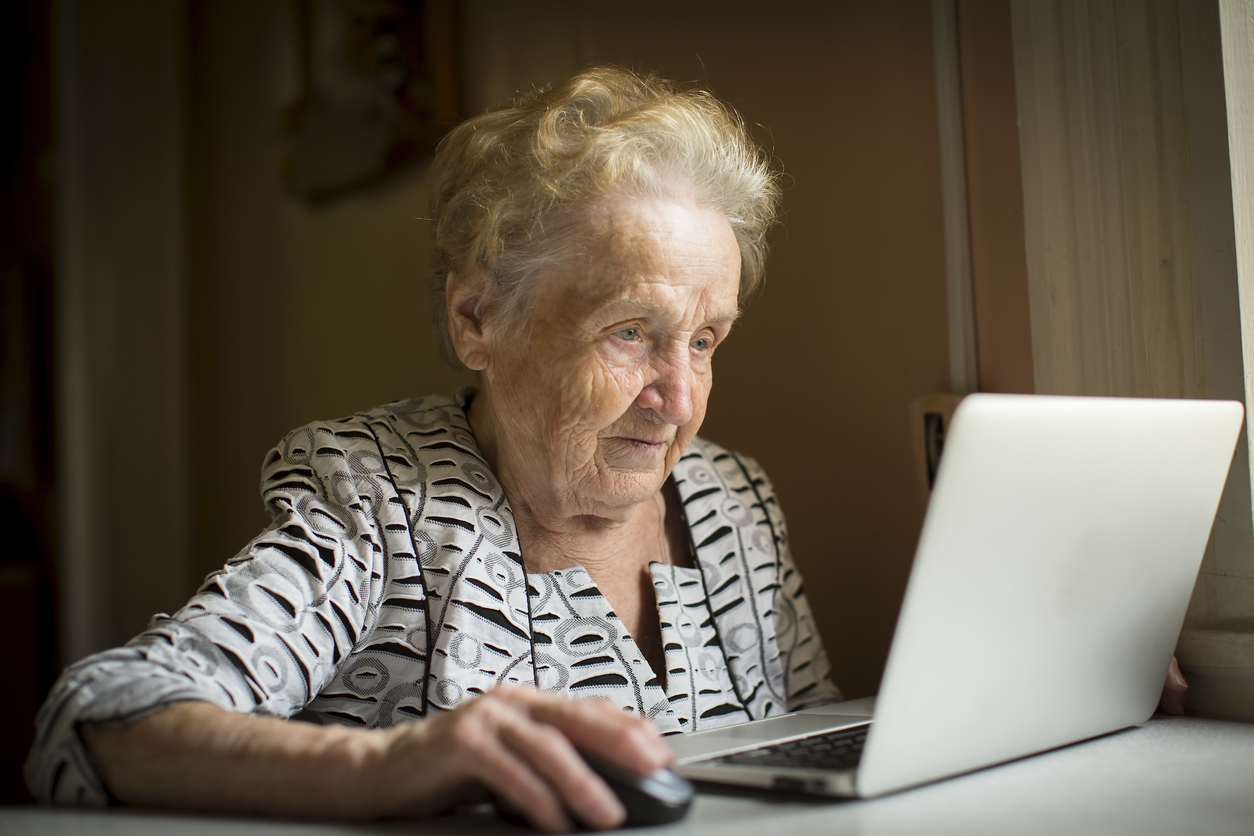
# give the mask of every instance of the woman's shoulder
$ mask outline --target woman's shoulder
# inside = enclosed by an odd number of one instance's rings
[[[481,460],[482,456],[474,439],[465,410],[471,390],[462,390],[452,395],[436,395],[400,400],[336,419],[311,421],[288,432],[267,455],[262,470],[295,463],[315,463],[319,460],[338,459],[346,455],[375,456],[403,451],[411,456],[419,451],[444,449],[467,458]]]
[[[398,426],[438,432],[443,431],[470,430],[465,410],[469,390],[463,390],[451,395],[436,395],[398,400],[336,419],[310,421],[290,431],[287,438],[315,433],[328,433],[350,439],[354,438],[354,432],[370,431],[381,426]]]
[[[435,396],[394,402],[336,420],[311,422],[288,433],[267,455],[261,469],[261,495],[272,512],[317,501],[364,513],[360,500],[366,498],[376,514],[390,500],[424,502],[428,498],[469,509],[496,498],[499,488],[477,445],[465,414],[466,391],[450,396]]]

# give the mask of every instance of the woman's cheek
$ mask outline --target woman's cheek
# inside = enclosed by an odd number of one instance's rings
[[[641,365],[636,363],[621,363],[603,359],[598,365],[597,376],[597,388],[603,395],[611,397],[622,406],[620,413],[634,400],[644,385],[644,375]]]
[[[694,390],[700,394],[700,405],[704,410],[705,400],[712,388],[712,371],[708,364],[705,368],[694,370]]]
[[[622,405],[622,412],[625,412],[628,407],[636,401],[646,384],[646,375],[638,368],[621,375],[618,379],[619,399]]]

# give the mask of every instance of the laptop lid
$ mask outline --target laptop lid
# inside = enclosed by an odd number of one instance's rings
[[[731,765],[718,756],[867,722],[872,700],[859,700],[734,726],[669,738],[681,773],[700,780],[769,787],[791,787],[824,794],[875,796],[1049,749],[1142,722],[1154,711],[1214,517],[1242,420],[1242,405],[1233,402],[976,395],[966,398],[955,416],[920,541],[862,760],[856,771]]]
[[[1221,495],[1244,412],[1239,402],[989,395],[967,396],[955,414],[923,529],[857,777],[857,793],[872,797],[1142,723],[1154,712]]]

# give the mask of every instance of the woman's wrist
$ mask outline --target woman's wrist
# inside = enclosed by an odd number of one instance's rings
[[[122,803],[164,807],[178,807],[302,817],[368,818],[385,814],[374,791],[385,775],[389,733],[303,723],[234,713],[207,703],[178,703],[123,726],[83,727],[82,738],[106,788]]]
[[[372,818],[425,816],[463,804],[488,798],[465,771],[462,762],[448,746],[437,742],[435,731],[443,718],[430,718],[405,723],[380,731],[350,731],[367,737],[352,754],[348,770],[364,817]]]

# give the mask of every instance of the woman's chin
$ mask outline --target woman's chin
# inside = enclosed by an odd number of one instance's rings
[[[585,485],[583,489],[578,491],[579,505],[594,516],[624,520],[629,519],[636,506],[651,499],[657,493],[665,479],[664,467],[660,466],[656,468],[626,470],[612,469],[607,472],[602,472],[595,485]]]

